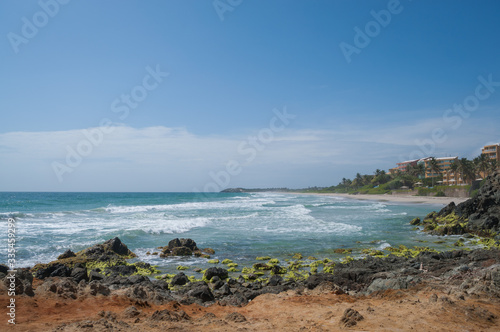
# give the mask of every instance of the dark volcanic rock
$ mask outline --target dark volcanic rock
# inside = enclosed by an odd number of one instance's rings
[[[131,306],[127,308],[123,311],[123,317],[128,318],[133,318],[138,316],[142,313],[134,306]]]
[[[53,293],[64,298],[77,299],[78,285],[72,278],[50,278],[42,284],[37,290],[37,294],[40,293]]]
[[[151,319],[151,320],[156,321],[162,321],[177,322],[181,321],[190,320],[191,318],[184,311],[176,312],[170,311],[165,309],[165,310],[160,311],[156,311],[152,314]]]
[[[78,252],[75,254],[68,249],[64,254],[60,255],[58,259],[47,264],[38,264],[34,266],[32,270],[38,279],[44,279],[50,277],[67,277],[71,276],[78,280],[86,280],[87,278],[83,276],[82,271],[78,270],[78,274],[73,274],[72,269],[83,268],[97,262],[103,262],[105,266],[114,266],[105,272],[115,272],[113,269],[117,269],[116,273],[123,273],[128,274],[127,270],[136,268],[134,267],[116,267],[122,265],[126,265],[125,259],[136,257],[134,253],[130,251],[126,245],[121,242],[119,238],[116,237],[103,243],[98,244]]]
[[[433,233],[442,235],[451,234],[462,234],[465,232],[470,232],[482,235],[488,235],[492,232],[500,232],[500,171],[496,171],[486,178],[476,197],[474,197],[456,206],[453,202],[444,208],[438,213],[428,215],[426,219],[433,221],[435,225],[427,228]],[[441,226],[437,232],[435,226]],[[460,225],[465,223],[465,228]]]
[[[212,268],[207,269],[204,274],[204,276],[207,280],[211,280],[212,278],[216,276],[220,279],[223,280],[227,278],[228,278],[228,271],[225,269],[216,267],[212,267]]]
[[[214,301],[215,299],[214,295],[213,295],[208,286],[204,285],[206,286],[201,286],[191,290],[187,294],[189,297],[201,300],[201,302],[205,302]]]
[[[82,253],[89,260],[105,261],[109,261],[115,259],[119,259],[131,257],[137,257],[133,252],[129,250],[127,246],[121,242],[121,240],[117,237],[116,237],[101,244],[98,244],[84,250]]]
[[[107,296],[110,294],[110,290],[109,288],[98,281],[91,281],[88,286],[89,294],[95,296],[99,294],[102,295]]]
[[[179,238],[176,238],[174,239],[170,241],[169,240],[168,247],[170,250],[177,247],[181,247],[182,246]]]
[[[136,266],[132,265],[117,265],[119,266],[115,266],[109,267],[105,269],[107,273],[108,272],[115,273],[124,276],[129,276],[137,272],[137,270]]]
[[[348,328],[357,325],[358,322],[364,319],[364,317],[357,311],[351,308],[347,309],[346,309],[340,321],[340,326]]]
[[[270,277],[268,282],[268,286],[276,286],[281,285],[282,281],[283,283],[283,279],[282,277],[277,275],[274,275]]]
[[[183,246],[179,246],[181,247],[176,247],[171,250],[171,255],[174,256],[191,256],[193,253],[191,249],[187,247]]]
[[[177,285],[181,286],[187,284],[189,281],[188,277],[182,272],[181,272],[174,276],[174,277],[171,282],[172,285]]]
[[[179,247],[186,247],[190,249],[192,251],[199,250],[197,247],[196,242],[191,239],[186,239],[182,238],[180,239],[176,238],[176,239],[171,240],[168,245],[168,248],[172,250],[173,249]]]
[[[15,272],[7,273],[3,281],[6,288],[9,289],[12,284],[16,285],[15,286],[15,294],[18,295],[25,294],[29,296],[33,296],[35,295],[33,291],[32,285],[33,281],[33,277],[29,269],[22,269],[18,268]],[[16,278],[11,278],[13,276]]]
[[[241,314],[237,312],[235,312],[228,314],[225,318],[225,320],[233,322],[238,323],[246,322],[247,321],[245,317]]]
[[[191,239],[186,239],[182,238],[182,239],[177,238],[170,241],[167,246],[163,247],[160,257],[175,256],[191,256],[195,252],[200,252],[195,242]]]
[[[89,275],[89,281],[97,281],[102,280],[106,277],[98,271],[96,270],[92,270]]]
[[[319,274],[311,275],[306,281],[306,287],[309,289],[313,289],[323,282],[328,281],[332,282],[333,280],[333,274],[321,273]]]
[[[68,249],[69,250],[67,250],[62,254],[57,257],[57,259],[63,259],[72,257],[76,257],[76,254],[72,251]]]
[[[151,283],[148,277],[141,275],[132,275],[134,276],[129,276],[127,279],[133,284]]]
[[[0,265],[0,273],[7,274],[7,273],[9,269],[9,267],[5,265],[1,264]]]
[[[78,283],[82,280],[88,281],[88,277],[87,270],[85,267],[74,267],[71,272],[70,277],[72,278]]]
[[[39,269],[36,273],[36,278],[41,279],[43,279],[49,277],[66,277],[70,276],[71,272],[70,268],[69,268],[63,264],[58,263],[50,266],[44,269]]]

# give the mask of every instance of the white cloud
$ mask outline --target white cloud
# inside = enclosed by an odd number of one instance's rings
[[[195,188],[202,188],[207,182],[214,181],[209,174],[224,171],[228,161],[235,160],[242,167],[241,172],[231,178],[230,186],[239,185],[250,187],[255,183],[267,183],[271,186],[285,186],[294,187],[306,185],[304,181],[311,181],[311,185],[328,185],[343,177],[349,177],[353,174],[345,174],[346,169],[354,174],[359,171],[369,172],[376,168],[387,168],[408,157],[412,151],[423,151],[415,142],[431,142],[433,129],[442,128],[448,139],[434,145],[435,155],[448,153],[469,157],[466,153],[474,153],[487,142],[500,140],[494,126],[469,120],[458,129],[444,126],[442,119],[431,119],[398,127],[388,125],[384,127],[343,127],[329,131],[323,130],[303,130],[289,129],[275,133],[273,141],[251,145],[249,136],[239,137],[200,136],[189,132],[184,128],[169,128],[161,126],[142,128],[133,128],[125,126],[113,127],[113,131],[100,137],[98,133],[105,128],[92,128],[85,130],[75,130],[48,132],[15,132],[0,134],[0,190],[28,190],[149,191],[189,191]],[[69,151],[77,151],[90,146],[91,150],[77,166],[69,165],[73,171],[62,174],[63,182],[59,182],[53,168],[53,161],[68,166]],[[237,148],[243,144],[247,149],[245,154]],[[255,130],[254,137],[258,136],[259,131]]]

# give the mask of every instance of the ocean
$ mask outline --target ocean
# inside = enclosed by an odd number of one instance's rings
[[[162,273],[174,273],[178,265],[205,268],[211,266],[205,258],[187,257],[162,258],[146,253],[155,251],[157,247],[166,245],[174,238],[192,238],[200,248],[209,247],[215,249],[214,259],[230,259],[242,266],[249,266],[256,262],[255,257],[267,255],[281,260],[288,259],[295,253],[301,253],[304,257],[313,256],[319,259],[326,258],[340,260],[344,255],[332,252],[338,248],[354,248],[351,257],[362,257],[361,249],[381,249],[402,244],[408,246],[427,246],[442,250],[450,250],[458,237],[443,237],[444,243],[434,243],[439,239],[414,229],[408,222],[415,217],[422,217],[431,211],[441,209],[439,205],[409,204],[357,200],[340,197],[283,193],[212,193],[208,194],[186,193],[16,193],[2,192],[0,199],[0,262],[6,264],[7,258],[8,218],[16,218],[16,267],[30,267],[38,263],[48,263],[69,248],[75,252],[118,236],[141,260],[156,265]]]

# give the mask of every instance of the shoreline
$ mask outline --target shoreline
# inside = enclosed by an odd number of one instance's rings
[[[338,193],[301,193],[299,194],[307,195],[330,196],[347,198],[357,200],[367,200],[389,202],[399,203],[422,204],[430,204],[441,205],[445,206],[453,202],[457,205],[471,198],[453,197],[443,197],[421,196],[399,195],[390,195],[386,194],[382,195],[377,195],[359,194],[355,195]]]

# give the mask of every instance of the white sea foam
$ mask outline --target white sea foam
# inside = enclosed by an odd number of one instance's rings
[[[377,250],[383,250],[389,247],[391,247],[391,246],[388,242],[382,241],[378,247],[377,246]]]

